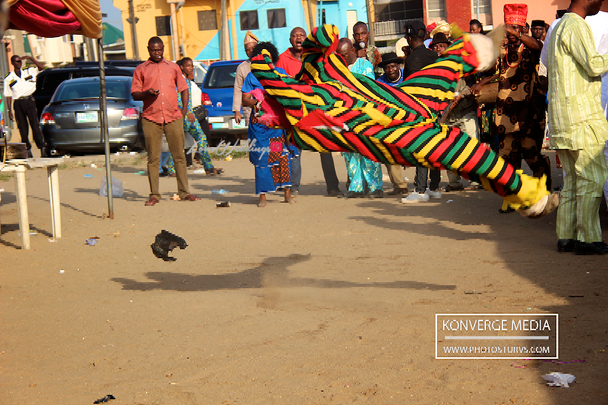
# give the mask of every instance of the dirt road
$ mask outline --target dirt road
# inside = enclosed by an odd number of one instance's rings
[[[326,197],[318,153],[303,154],[303,185],[296,204],[282,204],[278,195],[270,197],[267,208],[256,207],[252,166],[245,158],[216,163],[226,174],[213,177],[190,173],[190,190],[202,198],[197,202],[169,201],[176,188],[175,179],[161,178],[162,201],[154,207],[143,207],[149,190],[143,162],[125,160],[114,168],[114,176],[123,181],[124,196],[114,199],[115,220],[106,219],[107,200],[97,194],[103,170],[89,167],[67,168],[59,171],[64,237],[52,243],[45,170],[28,171],[27,182],[33,249],[21,251],[13,180],[1,181],[0,295],[1,404],[89,404],[109,393],[117,397],[110,404],[419,404],[608,404],[604,378],[608,374],[607,283],[608,260],[604,257],[586,257],[556,253],[555,214],[533,221],[515,214],[498,214],[501,198],[484,191],[443,194],[443,199],[415,205],[400,204],[396,198],[347,200]],[[514,360],[435,360],[435,313],[558,313],[560,317],[560,361],[566,363]],[[184,238],[189,247],[171,252],[177,261],[167,263],[154,257],[149,246],[163,228]],[[570,389],[546,387],[541,375],[554,371],[573,374],[578,378]],[[340,180],[346,177],[342,159],[334,154]],[[231,201],[231,208],[215,208],[216,201]],[[100,237],[96,246],[86,246],[86,238]],[[224,196],[210,193],[219,187],[230,191]],[[607,240],[608,219],[602,215],[604,234]],[[413,180],[414,168],[404,173]]]

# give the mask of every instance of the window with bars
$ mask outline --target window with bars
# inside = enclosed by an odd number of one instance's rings
[[[171,35],[171,31],[170,16],[158,16],[160,17],[156,17],[156,35],[160,37],[161,36],[167,36]]]
[[[430,20],[438,20],[442,19],[445,20],[447,15],[446,11],[446,7],[445,0],[427,0],[427,4],[428,18]]]
[[[473,7],[472,12],[473,16],[475,16],[487,14],[491,14],[492,12],[492,0],[473,0]]]
[[[286,27],[286,22],[285,9],[272,9],[267,10],[268,28],[279,28]]]
[[[218,30],[217,17],[216,10],[204,10],[197,12],[198,21],[198,25],[199,31],[210,30]]]
[[[259,29],[257,9],[252,11],[240,11],[240,30],[255,30]]]

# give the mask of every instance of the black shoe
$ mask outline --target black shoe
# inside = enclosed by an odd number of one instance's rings
[[[500,213],[510,213],[515,212],[515,209],[514,209],[509,206],[510,207],[506,207],[508,208],[503,210],[501,207],[498,211]]]
[[[365,197],[365,194],[362,192],[352,192],[350,191],[345,194],[347,195],[343,195],[343,198],[361,198]]]
[[[388,195],[399,195],[408,194],[408,189],[406,188],[394,188],[393,190],[386,193]]]
[[[558,252],[562,253],[563,252],[573,252],[575,248],[575,246],[576,240],[572,239],[559,239],[557,243],[557,248]]]
[[[384,193],[382,189],[378,189],[376,190],[370,194],[370,197],[373,198],[382,198],[384,197]]]
[[[31,150],[27,150],[27,157],[29,158],[33,158],[33,156]]]
[[[327,196],[332,197],[342,197],[344,194],[338,189],[334,189],[327,192]]]
[[[577,255],[601,255],[608,254],[608,245],[602,242],[585,243],[577,240],[575,243],[575,247],[574,250]]]

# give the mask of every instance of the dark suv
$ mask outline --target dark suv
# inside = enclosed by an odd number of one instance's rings
[[[39,119],[44,108],[50,101],[56,89],[63,81],[75,78],[88,77],[99,77],[99,67],[90,66],[76,67],[54,68],[42,70],[37,76],[36,90],[34,94]],[[132,77],[135,67],[128,67],[106,66],[104,70],[106,76],[127,76]]]

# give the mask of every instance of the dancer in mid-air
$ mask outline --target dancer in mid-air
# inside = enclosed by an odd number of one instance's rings
[[[501,32],[494,36],[496,45],[490,37],[477,34],[457,33],[457,38],[437,61],[411,76],[399,86],[390,87],[361,75],[351,73],[342,57],[335,53],[339,36],[336,26],[327,25],[315,28],[304,43],[303,68],[295,78],[276,72],[268,54],[264,51],[252,59],[252,71],[265,90],[265,96],[257,96],[261,109],[259,122],[287,129],[294,143],[300,148],[324,152],[335,151],[358,152],[371,159],[383,163],[451,170],[502,196],[508,205],[526,217],[537,218],[555,210],[560,198],[547,190],[545,177],[535,178],[522,174],[477,140],[455,128],[448,127],[440,123],[441,114],[450,105],[459,78],[489,69],[495,65],[498,47],[505,33]]]

